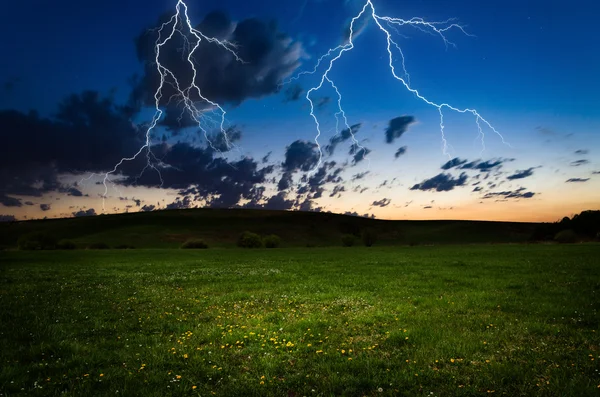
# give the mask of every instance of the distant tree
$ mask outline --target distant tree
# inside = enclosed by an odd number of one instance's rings
[[[207,249],[208,245],[202,240],[201,239],[193,238],[194,239],[189,239],[182,244],[181,247],[183,249]]]
[[[87,246],[88,249],[108,249],[110,248],[107,243],[101,242],[94,242],[96,243],[92,243]]]
[[[350,234],[346,234],[341,237],[342,242],[342,245],[345,247],[350,247],[355,245],[355,241],[356,239],[354,235]]]
[[[56,246],[56,249],[63,250],[72,250],[76,249],[76,245],[73,241],[69,240],[60,240]]]
[[[563,230],[559,232],[555,235],[554,240],[560,243],[575,243],[579,241],[579,237],[577,235],[573,230],[569,229],[565,230]]]
[[[273,234],[265,237],[264,236],[263,242],[265,247],[268,248],[278,248],[281,243],[281,238],[278,236]]]
[[[258,234],[246,231],[241,234],[239,238],[237,243],[238,247],[245,248],[262,248],[263,244],[262,238]]]
[[[368,228],[363,230],[362,235],[362,240],[364,245],[368,247],[370,247],[374,245],[377,240],[377,234],[374,229]]]
[[[18,241],[18,248],[21,250],[52,250],[56,248],[57,243],[57,239],[53,236],[49,234],[42,232],[34,232],[21,236]]]

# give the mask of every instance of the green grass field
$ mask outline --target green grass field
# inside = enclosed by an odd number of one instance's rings
[[[38,252],[0,252],[0,395],[214,396],[384,396],[395,395],[458,396],[506,395],[511,396],[600,396],[600,297],[600,244],[576,245],[500,245],[259,249],[58,251]]]

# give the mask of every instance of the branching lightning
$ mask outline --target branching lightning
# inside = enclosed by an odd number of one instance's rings
[[[220,152],[218,148],[214,147],[209,137],[207,128],[202,124],[207,122],[218,126],[228,149],[234,145],[229,139],[226,127],[226,112],[221,105],[205,97],[196,83],[197,71],[194,64],[193,57],[200,44],[204,40],[209,43],[216,45],[227,51],[239,62],[245,63],[237,54],[235,43],[207,36],[193,27],[188,15],[188,8],[184,0],[178,0],[176,7],[176,13],[166,22],[154,30],[158,31],[158,37],[155,43],[155,64],[160,77],[160,83],[154,95],[155,103],[155,112],[145,134],[145,143],[133,156],[123,158],[109,171],[104,174],[103,179],[104,191],[103,196],[103,211],[105,207],[105,201],[108,191],[108,183],[112,183],[116,190],[116,184],[109,179],[125,162],[132,161],[145,152],[146,158],[146,165],[139,174],[138,179],[149,167],[158,173],[162,187],[163,179],[159,169],[169,167],[154,155],[151,149],[152,134],[163,114],[160,104],[163,96],[163,87],[167,84],[175,89],[176,93],[168,99],[167,105],[174,100],[179,104],[183,104],[181,119],[186,112],[195,122],[213,150]],[[192,79],[189,86],[182,88],[175,74],[161,64],[160,57],[161,50],[178,32],[184,40],[184,49],[188,54],[186,59],[193,71]],[[218,113],[219,122],[210,118],[210,113]],[[190,98],[192,94],[197,95],[201,101],[195,101]],[[191,43],[188,34],[194,36]],[[92,178],[96,174],[92,175],[84,180]],[[198,102],[204,106],[199,108]],[[186,33],[182,32],[184,28]]]
[[[447,103],[437,103],[427,98],[411,85],[410,76],[406,68],[404,54],[400,46],[392,37],[390,29],[401,36],[398,29],[405,26],[409,26],[427,34],[441,38],[446,47],[451,46],[455,47],[455,44],[448,40],[445,34],[452,29],[458,30],[468,36],[472,36],[460,25],[453,19],[440,22],[428,22],[418,16],[407,20],[378,15],[372,0],[367,0],[360,12],[351,20],[349,29],[350,33],[346,43],[331,49],[319,59],[312,71],[305,71],[300,73],[286,82],[290,82],[308,74],[315,74],[324,60],[331,56],[328,66],[321,76],[319,84],[309,89],[305,97],[310,102],[310,114],[316,125],[317,133],[314,140],[319,152],[319,162],[308,174],[315,173],[322,161],[323,154],[319,142],[319,138],[321,134],[321,126],[317,117],[314,112],[314,106],[311,94],[321,89],[326,81],[334,88],[338,96],[338,113],[336,113],[336,123],[338,114],[342,115],[343,120],[351,135],[354,147],[363,150],[353,133],[350,127],[341,104],[342,97],[338,88],[329,76],[335,62],[339,60],[345,52],[351,51],[354,47],[354,40],[356,32],[355,25],[360,18],[367,16],[372,20],[386,37],[389,66],[393,77],[400,82],[410,92],[422,101],[438,110],[440,119],[439,123],[442,143],[442,152],[450,158],[448,150],[450,146],[445,138],[444,109],[460,113],[469,113],[475,116],[475,120],[483,148],[482,152],[485,148],[483,126],[487,126],[492,131],[499,136],[504,144],[510,146],[493,126],[474,109],[467,108],[463,109],[455,107]],[[394,65],[394,49],[398,52],[401,61],[402,75],[398,74]]]

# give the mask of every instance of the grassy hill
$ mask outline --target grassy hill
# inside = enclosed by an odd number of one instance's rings
[[[246,230],[263,235],[276,234],[282,238],[282,247],[328,246],[340,246],[342,234],[359,234],[366,228],[375,230],[378,236],[377,245],[442,244],[469,243],[500,243],[523,242],[529,238],[536,224],[528,223],[474,221],[401,221],[379,220],[328,213],[235,209],[186,209],[62,219],[35,220],[0,224],[0,246],[11,248],[16,246],[19,237],[24,234],[40,231],[48,233],[59,239],[70,239],[82,248],[90,244],[102,242],[112,247],[125,244],[140,248],[176,248],[189,238],[202,238],[212,247],[234,247],[239,235]]]

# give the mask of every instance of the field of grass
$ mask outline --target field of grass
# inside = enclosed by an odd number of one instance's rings
[[[600,394],[600,296],[600,244],[578,245],[518,245],[319,248],[294,248],[270,250],[173,250],[0,252],[0,395],[223,396],[387,396],[394,395],[461,396],[503,395],[512,396],[596,396]]]

